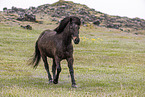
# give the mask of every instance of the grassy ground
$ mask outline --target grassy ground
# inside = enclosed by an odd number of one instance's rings
[[[71,83],[69,74],[67,66],[65,61],[62,61],[62,71],[60,75],[59,84],[56,85],[52,84],[48,84],[47,75],[43,65],[42,61],[35,71],[31,66],[27,66],[27,62],[33,53],[34,49],[35,42],[39,35],[44,29],[48,28],[52,29],[58,25],[53,25],[31,24],[34,29],[32,30],[26,30],[21,28],[17,26],[8,26],[0,23],[0,89],[2,97],[61,97],[97,97],[95,96],[102,97],[144,97],[145,95],[145,35],[136,35],[124,32],[120,32],[116,30],[96,27],[92,27],[92,30],[88,27],[81,27],[80,33],[81,41],[79,45],[74,45],[74,54],[75,60],[74,64],[75,76],[78,88],[71,88]],[[52,64],[51,59],[48,59],[51,68]]]

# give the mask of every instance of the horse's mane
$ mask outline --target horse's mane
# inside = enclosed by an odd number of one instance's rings
[[[57,32],[57,33],[61,33],[67,25],[68,24],[70,20],[76,24],[79,25],[81,25],[81,22],[79,18],[75,16],[69,16],[71,17],[67,17],[62,20],[61,19],[60,25],[56,28],[53,30]]]

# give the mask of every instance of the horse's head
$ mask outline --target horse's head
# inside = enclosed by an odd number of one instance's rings
[[[80,19],[78,18],[74,19],[76,18],[71,19],[73,18],[70,18],[70,24],[69,28],[70,32],[72,35],[73,40],[75,44],[78,44],[80,42],[79,35],[80,23]]]
[[[71,34],[75,44],[78,44],[80,40],[79,37],[79,30],[81,23],[80,19],[78,17],[74,16],[70,16],[65,18],[60,22],[60,25],[56,28],[53,30],[56,31],[59,35],[59,33],[63,32],[67,25],[69,24],[69,30]]]

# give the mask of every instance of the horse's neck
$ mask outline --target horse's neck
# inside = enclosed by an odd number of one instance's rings
[[[71,39],[72,41],[71,35],[69,31],[69,26],[68,24],[62,33],[63,41],[63,42],[66,46],[67,45],[71,44]]]

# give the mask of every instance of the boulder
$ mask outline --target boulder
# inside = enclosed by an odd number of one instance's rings
[[[25,26],[21,25],[21,27],[25,29],[32,30],[32,26],[29,25]]]
[[[101,21],[99,19],[95,21],[94,20],[93,24],[99,26]]]
[[[21,16],[17,18],[17,20],[22,21],[27,21],[36,22],[36,16],[34,14],[30,14],[23,13],[19,14]]]

